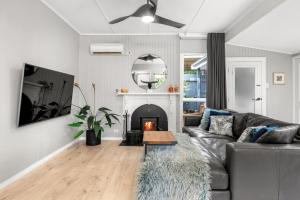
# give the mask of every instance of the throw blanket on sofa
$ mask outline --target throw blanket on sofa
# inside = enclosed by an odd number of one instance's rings
[[[208,161],[206,159],[200,152],[195,145],[191,144],[190,137],[184,134],[175,134],[178,144],[173,149],[159,150],[152,151],[148,153],[145,161],[141,169],[138,179],[138,199],[141,200],[210,200],[210,177]]]

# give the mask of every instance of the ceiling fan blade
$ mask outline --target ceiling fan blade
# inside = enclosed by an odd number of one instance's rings
[[[132,16],[130,15],[128,16],[126,16],[115,19],[109,22],[109,24],[113,24],[118,23],[125,20],[130,17]]]
[[[152,6],[148,4],[145,4],[143,5],[136,10],[132,15],[132,16],[137,17],[141,17],[145,15],[145,14],[149,14],[149,13],[153,15],[156,14],[152,11],[154,11]]]
[[[150,2],[154,7],[154,12],[156,12],[157,8],[157,6],[158,0],[150,0]]]
[[[155,15],[155,18],[154,23],[162,24],[170,26],[177,28],[181,28],[186,25],[184,24],[183,24],[167,19],[157,15]]]
[[[153,7],[151,5],[147,4],[146,4],[144,5],[143,5],[136,10],[133,14],[126,16],[118,18],[109,22],[111,24],[119,23],[120,22],[125,20],[130,17],[142,17],[143,15],[148,13],[152,11]]]

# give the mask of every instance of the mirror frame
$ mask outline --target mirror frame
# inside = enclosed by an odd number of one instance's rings
[[[133,81],[139,88],[144,89],[148,89],[140,86],[139,86],[133,75],[133,70],[134,72],[133,68],[135,64],[137,61],[138,60],[143,57],[150,56],[160,59],[164,64],[166,74],[165,72],[164,76],[165,74],[165,78],[164,82],[163,82],[157,87],[153,87],[153,85],[151,89],[157,89],[161,87],[161,86],[167,82],[168,74],[168,68],[165,62],[161,57],[156,54],[150,53],[147,53],[143,54],[137,57],[134,61],[131,68],[131,76]]]

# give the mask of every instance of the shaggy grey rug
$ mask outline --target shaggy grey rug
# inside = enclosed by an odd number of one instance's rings
[[[197,148],[197,147],[190,142],[190,137],[184,134],[173,134],[176,136],[178,143],[171,151],[170,149],[164,150],[157,150],[149,152],[138,176],[138,200],[210,200],[210,171],[208,163],[206,159]]]

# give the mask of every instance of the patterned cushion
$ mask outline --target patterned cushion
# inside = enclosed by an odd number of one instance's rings
[[[212,133],[220,135],[227,135],[232,137],[233,136],[232,132],[232,128],[233,116],[210,116],[211,124],[209,128],[209,132]]]
[[[258,143],[262,143],[279,144],[288,144],[292,143],[293,140],[298,131],[299,127],[298,125],[289,125],[291,126],[279,127],[281,128],[276,128],[272,131],[264,133],[261,137],[258,138],[256,142]]]
[[[222,110],[218,110],[214,109],[206,108],[204,114],[203,114],[201,122],[200,127],[201,128],[205,130],[209,130],[210,125],[211,121],[210,123],[210,117],[213,116],[220,116],[227,115],[227,116],[231,115],[231,113],[227,111]]]
[[[221,110],[211,110],[210,112],[210,116],[208,126],[206,130],[209,130],[209,128],[211,124],[211,116],[231,116],[231,113],[227,111]]]

